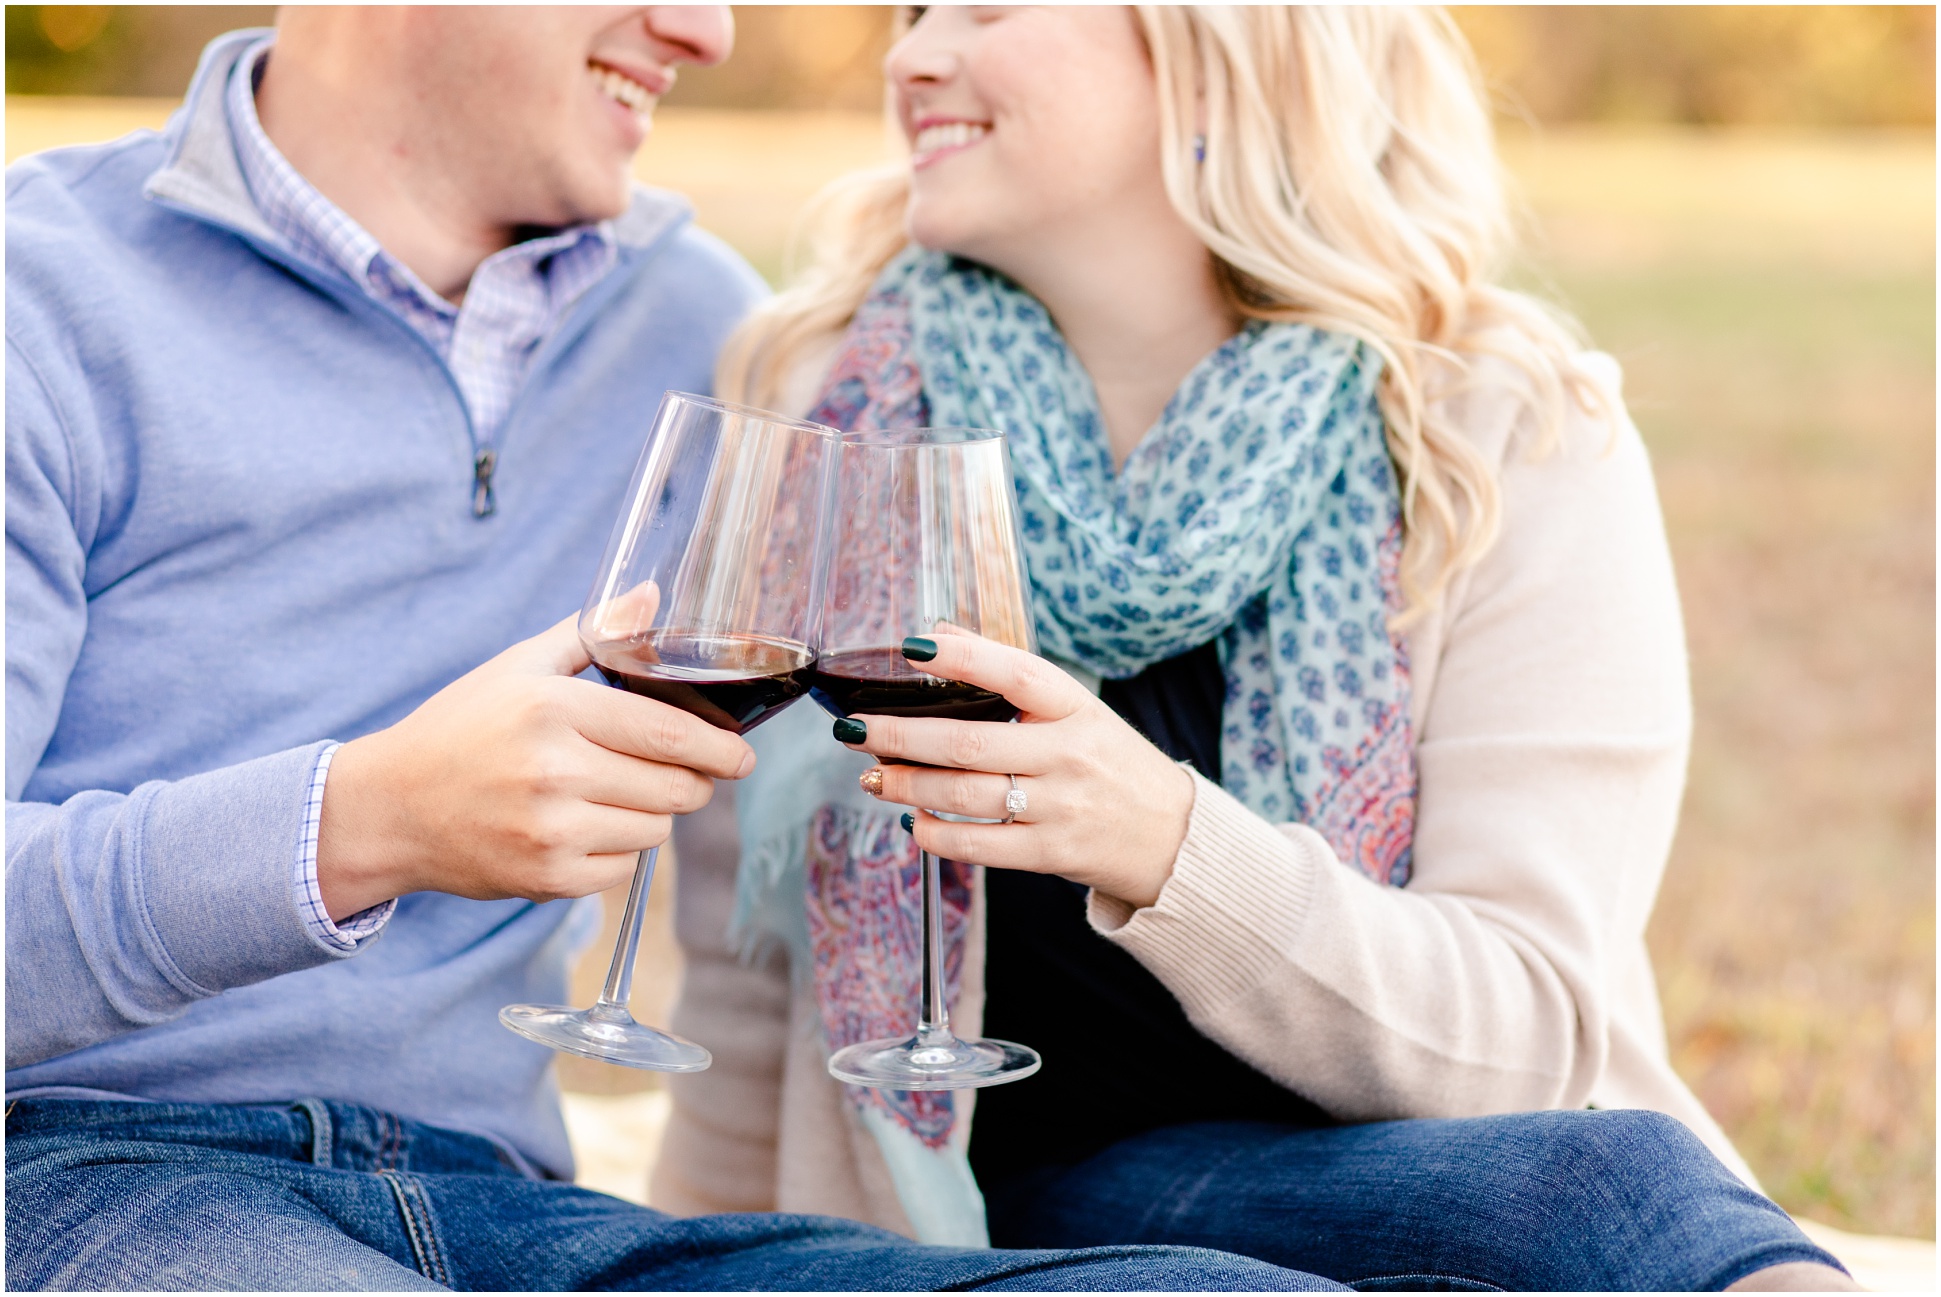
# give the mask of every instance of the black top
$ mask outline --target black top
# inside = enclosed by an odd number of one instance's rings
[[[1058,877],[994,868],[985,874],[988,904],[986,1035],[1031,1045],[1045,1060],[1037,1076],[979,1093],[969,1156],[980,1183],[988,1190],[1021,1173],[1047,1166],[1076,1164],[1120,1140],[1158,1127],[1208,1120],[1258,1120],[1305,1126],[1330,1124],[1321,1109],[1264,1076],[1194,1029],[1172,993],[1136,959],[1094,932],[1085,918],[1086,888]],[[1105,681],[1100,697],[1162,750],[1217,782],[1225,684],[1216,646],[1210,643],[1122,681]]]

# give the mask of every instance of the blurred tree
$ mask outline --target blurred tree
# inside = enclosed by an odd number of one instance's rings
[[[737,31],[734,55],[716,68],[681,68],[677,84],[665,101],[671,105],[773,109],[875,109],[883,104],[882,60],[889,47],[894,5],[787,5],[783,6],[735,6]]]
[[[46,94],[179,97],[184,92],[203,46],[217,34],[240,27],[268,25],[274,19],[274,5],[56,6],[7,5],[6,10],[6,93],[11,94]]]
[[[1472,44],[1504,112],[1545,122],[1588,121],[1673,122],[1708,125],[1933,125],[1935,100],[1935,9],[1931,6],[1454,6],[1451,11]]]
[[[13,5],[6,6],[6,93],[179,97],[187,86],[202,46],[223,31],[273,22],[274,6],[57,6]],[[736,55],[721,68],[683,68],[669,103],[713,107],[871,109],[881,104],[881,59],[888,46],[893,6],[838,5],[830,6],[738,6]]]
[[[1906,6],[1457,6],[1452,11],[1474,45],[1503,112],[1547,122],[1599,120],[1704,124],[1933,125],[1935,89],[1935,8]],[[273,9],[262,6],[7,6],[7,93],[179,96],[202,44],[222,29],[270,21]],[[880,60],[888,45],[893,6],[737,6],[737,54],[721,68],[683,70],[670,104],[771,109],[869,109],[881,102]]]

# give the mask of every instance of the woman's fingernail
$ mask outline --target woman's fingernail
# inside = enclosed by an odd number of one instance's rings
[[[832,730],[835,739],[845,744],[859,744],[866,741],[868,731],[865,723],[851,718],[843,718],[835,721]]]
[[[914,828],[914,817],[912,813],[906,812],[900,816],[900,823],[905,832],[913,834]]]
[[[859,784],[862,789],[873,797],[882,797],[885,773],[881,766],[875,766],[864,772],[859,778]]]
[[[938,653],[938,646],[934,639],[918,636],[913,636],[904,639],[901,646],[902,655],[911,661],[926,662],[935,659]]]

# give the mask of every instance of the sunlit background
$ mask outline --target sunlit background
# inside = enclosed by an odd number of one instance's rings
[[[1934,254],[1934,9],[1923,7],[1484,8],[1456,8],[1493,88],[1508,158],[1529,210],[1530,246],[1514,277],[1575,311],[1596,343],[1625,363],[1629,404],[1654,454],[1688,620],[1699,719],[1684,818],[1651,932],[1675,1061],[1785,1207],[1849,1230],[1934,1237]],[[890,150],[878,113],[891,10],[880,7],[738,7],[739,50],[723,68],[684,71],[638,164],[642,178],[691,194],[701,218],[779,283],[794,212],[824,180]],[[268,7],[6,7],[7,156],[162,124],[213,33],[271,19]],[[641,1011],[660,1014],[677,972],[661,887]],[[562,1073],[570,1089],[612,1093],[654,1084],[653,1076],[584,1064]]]

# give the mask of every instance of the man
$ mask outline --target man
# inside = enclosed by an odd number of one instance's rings
[[[719,61],[732,39],[725,8],[286,9],[275,34],[239,32],[214,42],[168,131],[31,159],[8,173],[7,425],[8,771],[8,1282],[13,1288],[852,1287],[1283,1287],[1313,1280],[1222,1254],[1145,1248],[1074,1254],[928,1249],[862,1226],[810,1217],[742,1216],[679,1221],[576,1188],[546,1052],[496,1025],[499,1005],[564,998],[566,961],[594,916],[568,903],[614,884],[712,785],[753,768],[747,745],[674,710],[575,678],[587,665],[567,613],[596,564],[649,415],[664,390],[706,388],[716,345],[761,287],[671,196],[630,189],[626,167],[677,64]]]

